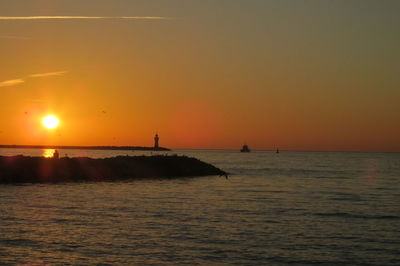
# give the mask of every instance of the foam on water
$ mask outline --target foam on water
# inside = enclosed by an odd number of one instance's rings
[[[213,176],[193,179],[137,181],[128,182],[43,185],[0,185],[0,264],[193,264],[284,265],[288,264],[303,265],[398,265],[400,241],[400,183],[399,154],[359,153],[273,152],[255,152],[247,154],[224,151],[179,151],[175,153],[197,157],[233,174],[227,179]],[[63,154],[98,157],[110,157],[127,151],[59,151]],[[42,151],[30,150],[0,150],[1,155],[25,154],[38,156]]]

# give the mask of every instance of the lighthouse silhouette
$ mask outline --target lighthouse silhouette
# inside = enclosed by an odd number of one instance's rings
[[[159,148],[159,137],[157,132],[154,138],[154,150],[158,150]]]

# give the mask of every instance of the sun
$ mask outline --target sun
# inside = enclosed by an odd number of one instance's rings
[[[46,115],[42,120],[42,125],[48,129],[56,129],[59,124],[59,120],[56,116],[52,115]]]

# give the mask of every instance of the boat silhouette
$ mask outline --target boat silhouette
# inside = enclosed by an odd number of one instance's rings
[[[248,146],[249,145],[244,144],[246,145],[243,145],[242,149],[239,151],[244,152],[250,152],[250,150]]]

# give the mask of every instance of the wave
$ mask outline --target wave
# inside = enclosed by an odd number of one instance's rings
[[[368,215],[352,214],[344,212],[335,212],[333,213],[315,213],[313,214],[317,216],[330,217],[339,217],[343,218],[362,219],[374,219],[393,220],[399,220],[400,218],[400,216],[388,215]]]
[[[229,169],[230,173],[238,174],[255,175],[273,175],[296,176],[317,178],[335,178],[346,179],[354,176],[361,173],[360,171],[350,170],[328,170],[312,169],[290,168],[232,168]]]

